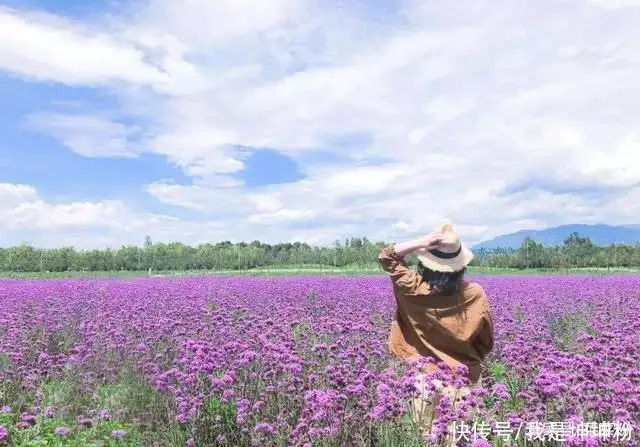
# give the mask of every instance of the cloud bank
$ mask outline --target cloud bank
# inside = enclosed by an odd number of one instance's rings
[[[640,138],[635,121],[640,108],[640,75],[639,2],[547,1],[451,2],[445,7],[434,1],[399,1],[382,13],[379,5],[345,2],[331,11],[315,0],[254,1],[152,0],[131,3],[128,9],[80,21],[45,12],[0,9],[0,69],[26,82],[89,87],[113,94],[119,106],[106,117],[91,111],[91,102],[85,104],[86,113],[37,110],[24,118],[26,131],[46,133],[82,157],[135,157],[147,152],[160,155],[192,180],[181,184],[163,179],[141,186],[150,199],[195,213],[197,217],[180,218],[168,209],[162,216],[128,205],[126,200],[83,203],[48,203],[27,185],[4,184],[0,213],[5,230],[37,229],[39,241],[72,241],[78,245],[140,242],[147,231],[157,239],[197,242],[208,240],[304,240],[322,245],[351,235],[388,240],[414,236],[452,220],[471,243],[509,231],[568,223],[638,223],[640,190]],[[305,178],[298,182],[250,188],[236,177],[245,167],[246,148],[276,150],[298,162]],[[84,234],[101,235],[84,241]]]

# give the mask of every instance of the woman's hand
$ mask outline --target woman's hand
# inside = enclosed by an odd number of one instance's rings
[[[395,244],[395,248],[396,254],[400,257],[404,257],[410,253],[415,251],[419,249],[424,249],[431,250],[437,247],[440,242],[441,242],[443,237],[441,233],[434,232],[413,241],[403,243]]]
[[[442,242],[443,236],[440,232],[433,232],[419,239],[418,240],[420,245],[418,249],[422,248],[423,249],[430,250],[434,249]]]

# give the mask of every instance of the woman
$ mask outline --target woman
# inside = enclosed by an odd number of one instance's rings
[[[439,231],[413,241],[385,246],[378,256],[381,266],[391,277],[397,306],[396,317],[391,326],[389,345],[391,352],[401,359],[407,361],[417,360],[423,357],[431,357],[448,365],[454,377],[461,377],[461,370],[467,370],[466,377],[469,384],[458,390],[452,386],[443,386],[439,380],[432,380],[436,393],[429,393],[426,388],[433,388],[425,383],[426,375],[419,375],[416,385],[424,397],[412,401],[414,420],[426,434],[430,434],[433,409],[438,402],[440,393],[447,393],[456,403],[474,387],[481,387],[481,363],[493,348],[493,327],[489,303],[484,291],[480,285],[462,280],[465,269],[474,256],[460,239],[451,225],[445,225]],[[419,263],[417,272],[408,267],[404,261],[405,255],[416,252]],[[426,372],[437,371],[437,364],[427,364]]]

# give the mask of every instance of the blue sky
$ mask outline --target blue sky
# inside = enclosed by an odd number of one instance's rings
[[[82,18],[91,15],[105,12],[105,5],[108,5],[110,2],[95,0],[76,2],[69,2],[61,0],[5,0],[3,4],[12,8],[31,10],[37,9],[69,17],[78,18]]]
[[[167,162],[166,157],[151,153],[144,153],[134,158],[102,158],[84,157],[70,150],[61,142],[52,136],[31,131],[24,121],[24,117],[39,109],[74,110],[74,102],[90,102],[92,107],[107,109],[115,107],[113,99],[92,89],[34,84],[2,75],[0,79],[0,90],[4,93],[0,101],[0,132],[5,136],[0,143],[0,170],[3,181],[14,183],[27,183],[34,186],[50,199],[57,200],[62,197],[72,200],[99,200],[106,197],[116,199],[123,196],[137,196],[143,194],[143,186],[159,179],[186,182],[189,178],[183,171]],[[244,168],[233,176],[244,182],[248,188],[299,181],[304,178],[296,161],[270,148],[245,148]],[[326,157],[320,150],[318,154],[309,154],[308,160]]]
[[[416,236],[451,221],[470,243],[513,231],[573,223],[634,224],[640,215],[640,138],[636,123],[640,93],[635,81],[640,73],[637,0],[510,1],[465,3],[408,0],[344,2],[330,11],[315,0],[234,1],[158,0],[64,2],[59,0],[0,0],[0,245],[29,241],[39,246],[115,246],[143,241],[146,233],[158,240],[193,243],[221,240],[303,241],[323,245],[355,235],[388,241]]]

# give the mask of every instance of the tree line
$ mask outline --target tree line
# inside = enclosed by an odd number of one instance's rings
[[[640,243],[632,244],[612,244],[608,246],[598,246],[593,244],[589,238],[581,236],[577,233],[572,233],[565,239],[561,245],[551,246],[545,246],[528,237],[518,249],[508,248],[500,248],[490,251],[479,250],[476,255],[482,265],[499,268],[514,268],[518,269],[537,268],[554,268],[558,269],[571,268],[596,268],[617,267],[636,268],[640,267]]]
[[[212,244],[208,243],[192,246],[179,243],[153,243],[148,235],[142,246],[129,245],[116,249],[79,250],[72,247],[49,249],[37,248],[25,243],[15,247],[0,248],[0,270],[7,272],[119,271],[132,271],[245,270],[260,267],[297,267],[376,268],[376,256],[384,246],[385,242],[372,242],[365,238],[351,238],[344,241],[337,241],[330,247],[314,247],[301,242],[268,244],[259,241],[234,243],[227,241]],[[524,269],[529,268],[622,267],[640,267],[640,244],[628,245],[596,246],[589,239],[573,233],[559,246],[547,247],[529,238],[518,249],[477,250],[472,265],[487,267]],[[416,257],[409,257],[407,261],[410,265],[415,265]]]

